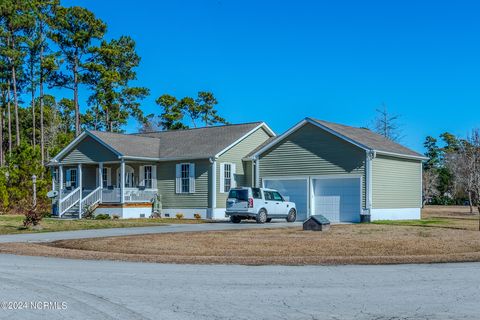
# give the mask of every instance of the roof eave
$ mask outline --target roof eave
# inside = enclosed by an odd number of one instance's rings
[[[417,160],[422,160],[420,161],[428,160],[429,158],[424,156],[418,155],[418,156],[391,152],[379,150],[372,150],[378,154],[382,155],[395,157],[400,158],[410,159]]]

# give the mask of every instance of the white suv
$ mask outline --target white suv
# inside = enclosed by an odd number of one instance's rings
[[[296,208],[295,203],[286,201],[278,191],[272,189],[244,187],[237,187],[230,190],[226,203],[226,216],[230,217],[231,222],[238,223],[245,219],[255,219],[259,223],[270,222],[274,218],[286,219],[287,222],[294,222],[296,219]]]

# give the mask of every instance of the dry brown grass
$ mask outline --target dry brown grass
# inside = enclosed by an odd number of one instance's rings
[[[8,244],[0,245],[0,252],[88,259],[103,259],[168,263],[198,263],[245,264],[249,265],[272,264],[302,265],[307,264],[354,264],[417,263],[480,261],[480,232],[476,231],[478,222],[478,216],[465,215],[464,208],[456,207],[451,210],[435,208],[427,208],[424,212],[424,220],[417,226],[413,226],[406,222],[397,224],[371,224],[335,225],[327,232],[303,232],[299,227],[280,229],[251,230],[161,234],[61,241],[44,244]]]

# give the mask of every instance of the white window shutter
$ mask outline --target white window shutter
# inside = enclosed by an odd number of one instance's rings
[[[225,163],[220,163],[220,193],[225,193],[224,188],[225,190]]]
[[[152,187],[153,189],[157,189],[157,166],[155,165],[150,166],[152,167]]]
[[[145,186],[145,167],[143,166],[139,166],[139,185],[141,186]]]
[[[189,172],[189,185],[190,189],[189,192],[191,193],[195,193],[195,165],[194,163],[190,163]]]
[[[236,179],[236,165],[235,163],[231,163],[231,188],[233,188],[237,186]]]
[[[176,193],[181,193],[181,164],[176,164]]]
[[[107,186],[111,186],[112,185],[111,176],[111,168],[109,167],[106,168],[107,174]],[[105,185],[104,188],[106,187]]]

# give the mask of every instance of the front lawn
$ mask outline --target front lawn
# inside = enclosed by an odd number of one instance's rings
[[[372,264],[480,261],[480,234],[478,230],[478,216],[451,214],[447,212],[429,212],[428,208],[424,214],[424,219],[419,221],[392,221],[367,224],[353,224],[333,225],[328,232],[306,232],[297,227],[265,229],[157,234],[90,239],[66,240],[49,243],[29,244],[20,243],[0,245],[0,252],[86,259],[102,259],[166,263],[237,264],[257,265],[272,264],[294,265],[315,264]]]
[[[129,219],[94,220],[70,220],[50,218],[44,218],[41,223],[42,230],[23,229],[22,224],[24,217],[23,215],[0,215],[0,234],[13,234],[24,233],[41,232],[64,231],[109,228],[117,228],[136,227],[162,225],[176,223],[202,223],[206,221],[202,220],[157,218]]]

